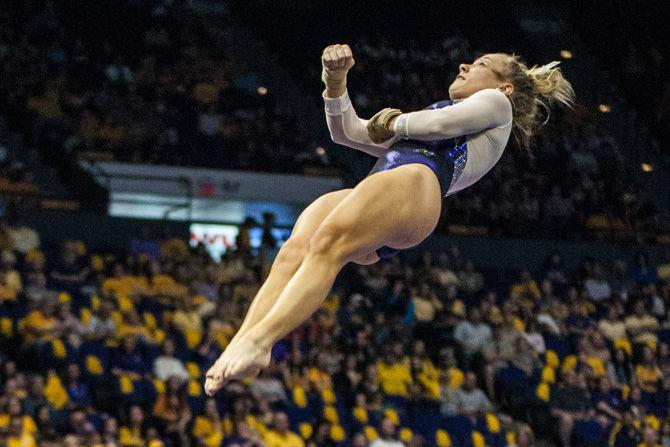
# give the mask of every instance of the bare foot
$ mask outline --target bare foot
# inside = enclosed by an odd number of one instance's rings
[[[234,347],[230,351],[227,364],[223,370],[224,379],[231,380],[244,378],[256,375],[260,370],[268,367],[271,359],[271,349],[255,342],[249,337],[244,337],[236,343]]]
[[[240,380],[258,375],[261,369],[267,367],[270,362],[270,350],[263,350],[253,343],[239,340],[230,344],[213,365],[206,374],[205,391],[208,396],[212,396],[222,388],[228,382],[232,380]],[[248,355],[243,356],[247,363],[250,357],[257,359],[244,367],[237,366],[233,367],[233,362],[236,366],[239,364],[238,360],[246,350],[250,350]],[[245,362],[241,365],[247,365]]]
[[[207,372],[206,375],[206,379],[204,388],[207,395],[211,397],[220,389],[222,388],[225,383],[223,376],[223,370],[225,366],[225,358],[226,352],[224,351]]]

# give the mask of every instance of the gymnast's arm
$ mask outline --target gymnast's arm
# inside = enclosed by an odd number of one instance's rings
[[[511,102],[501,91],[494,89],[484,89],[473,94],[459,103],[439,109],[413,112],[400,115],[389,123],[395,133],[395,137],[409,138],[417,140],[428,140],[447,139],[470,134],[497,127],[505,127],[512,123],[513,117]]]
[[[332,140],[336,143],[360,150],[376,157],[379,157],[386,152],[391,145],[400,139],[400,136],[396,136],[380,144],[373,143],[369,138],[366,125],[368,121],[358,117],[354,109],[346,89],[339,97],[328,97],[329,90],[327,88],[323,94],[325,105],[326,120]]]

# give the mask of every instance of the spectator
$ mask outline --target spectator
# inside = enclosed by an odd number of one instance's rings
[[[37,445],[34,435],[24,430],[23,419],[19,416],[15,416],[10,418],[9,427],[9,435],[7,439],[7,447],[32,447]]]
[[[467,296],[473,296],[484,288],[484,282],[483,275],[475,269],[474,263],[472,261],[468,260],[465,265],[465,269],[459,272],[458,276],[459,278],[460,288]]]
[[[492,410],[492,405],[482,390],[477,387],[477,380],[476,375],[472,372],[466,372],[463,386],[455,391],[454,397],[456,409],[458,413],[468,416],[474,421],[479,417]]]
[[[505,321],[501,318],[494,327],[493,336],[483,347],[482,351],[485,362],[484,376],[486,388],[488,395],[494,398],[495,394],[495,379],[498,371],[503,368],[507,367],[517,353],[516,351],[519,334],[514,328],[510,321]]]
[[[116,325],[112,317],[112,312],[113,306],[108,302],[102,302],[98,309],[93,311],[87,324],[83,324],[82,331],[82,335],[89,340],[104,340],[116,334]]]
[[[268,447],[304,447],[304,442],[299,436],[289,430],[289,423],[287,415],[281,411],[274,414],[273,430],[269,431],[265,437],[265,442]]]
[[[597,303],[601,303],[609,299],[612,293],[611,288],[608,282],[605,278],[605,276],[601,266],[596,264],[594,267],[592,276],[588,277],[584,282],[584,286],[591,300]]]
[[[458,343],[462,350],[466,365],[470,365],[473,361],[474,357],[491,339],[492,333],[489,325],[481,321],[481,314],[478,308],[474,307],[470,311],[469,319],[460,322],[454,329],[454,338]]]
[[[551,414],[558,419],[558,429],[562,445],[569,446],[572,444],[572,433],[575,421],[587,419],[589,415],[588,404],[590,397],[586,389],[586,385],[584,376],[571,370],[564,372],[562,385],[553,392],[551,398]]]
[[[79,365],[76,363],[70,363],[67,368],[67,385],[66,387],[69,400],[69,404],[73,407],[76,407],[90,410],[92,405],[92,397],[87,383],[81,381],[81,373]]]
[[[175,350],[174,341],[170,339],[166,339],[163,343],[163,354],[155,359],[153,365],[153,373],[160,380],[165,381],[172,377],[176,377],[183,381],[189,380],[189,374],[182,361],[174,356]]]
[[[122,340],[121,346],[113,351],[111,358],[112,373],[116,376],[125,376],[134,380],[138,380],[142,379],[149,369],[143,349],[138,345],[138,337],[134,335],[128,334]]]
[[[121,445],[125,447],[127,446],[132,447],[144,445],[148,428],[145,425],[145,420],[144,413],[141,407],[136,405],[130,407],[127,424],[121,427],[119,431],[119,441]]]
[[[264,370],[250,386],[250,390],[256,398],[261,400],[266,401],[274,406],[280,406],[286,404],[288,400],[282,382],[275,377],[273,377],[270,371]]]
[[[331,424],[326,421],[321,421],[315,425],[316,427],[312,436],[306,443],[306,447],[337,447],[337,443],[334,442],[331,437]]]
[[[657,338],[655,332],[659,326],[657,319],[650,315],[646,310],[644,301],[638,300],[634,303],[633,310],[633,315],[629,315],[625,320],[625,324],[627,332],[633,341],[638,344],[651,343],[657,343]]]
[[[405,397],[409,396],[409,389],[413,382],[409,367],[408,360],[404,355],[404,348],[402,342],[395,342],[387,352],[383,360],[377,362],[377,370],[379,374],[379,380],[384,393],[391,396],[401,396]]]
[[[621,311],[621,306],[618,304],[613,304],[608,307],[606,317],[600,320],[598,324],[598,328],[605,338],[611,342],[615,342],[617,340],[622,340],[627,338],[625,323],[620,319]]]
[[[402,441],[398,440],[396,436],[396,428],[390,419],[384,418],[380,425],[380,437],[370,443],[370,447],[404,447],[405,445]]]
[[[659,382],[662,377],[662,373],[657,363],[654,353],[647,345],[642,348],[642,362],[635,367],[635,374],[636,382],[641,389],[646,392],[652,394],[656,392]]]
[[[152,414],[157,420],[159,424],[160,430],[165,437],[170,440],[173,445],[183,445],[188,443],[187,429],[187,425],[191,420],[192,416],[182,389],[175,387],[172,383],[168,383],[167,390],[158,397],[153,408]],[[171,381],[175,380],[174,376]]]

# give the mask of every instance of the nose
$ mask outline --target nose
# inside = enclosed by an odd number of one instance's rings
[[[467,73],[469,69],[469,65],[467,64],[463,64],[463,63],[459,65],[459,71],[461,72],[465,72]]]

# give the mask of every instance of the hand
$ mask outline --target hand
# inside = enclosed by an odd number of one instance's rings
[[[395,119],[403,113],[398,109],[386,108],[377,113],[368,121],[367,130],[371,141],[378,144],[385,142],[394,136],[393,126]]]
[[[336,44],[326,47],[323,52],[321,57],[322,65],[322,79],[327,89],[338,90],[342,90],[346,89],[346,75],[355,63],[351,49],[347,44]]]

